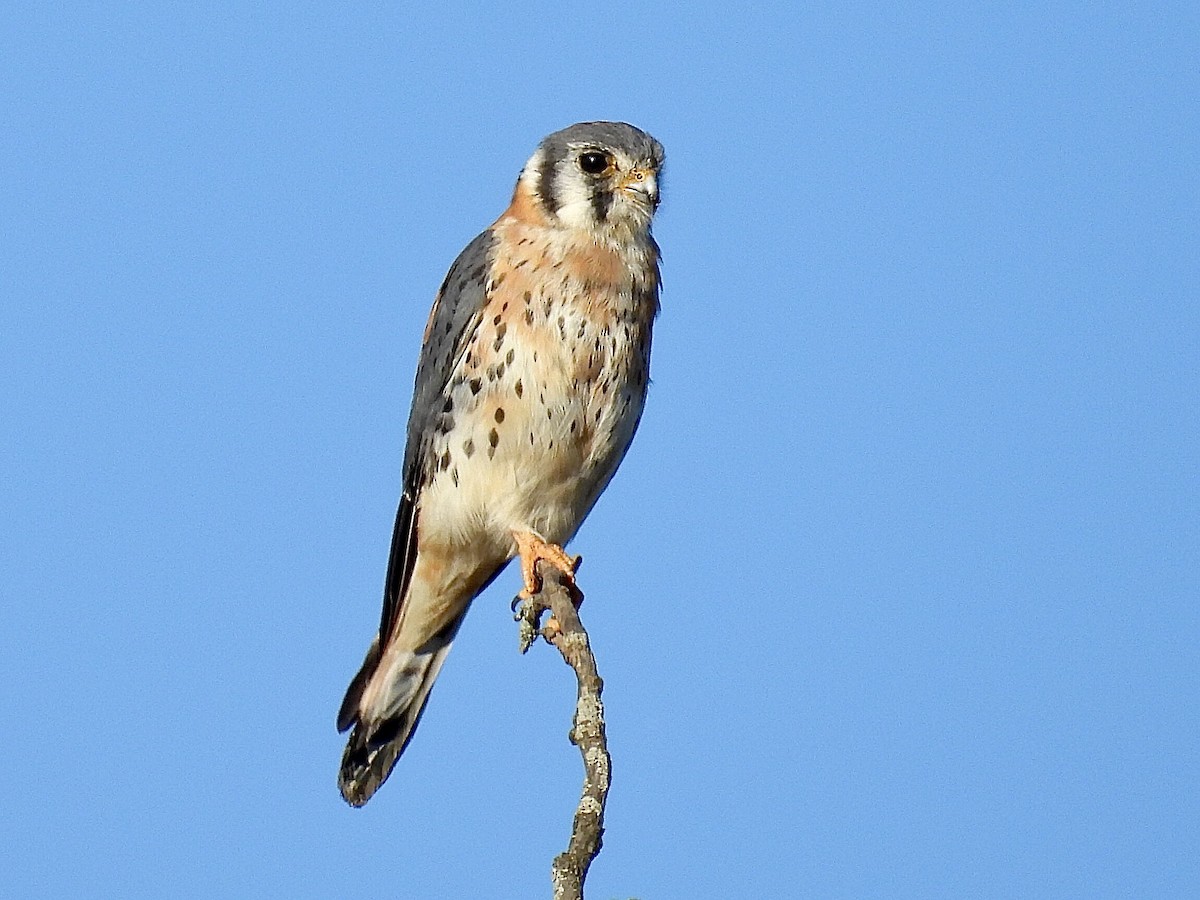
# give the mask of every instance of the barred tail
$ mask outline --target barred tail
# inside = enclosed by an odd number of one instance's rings
[[[434,647],[411,653],[399,668],[400,674],[389,679],[388,693],[393,697],[405,697],[401,704],[389,708],[386,718],[375,721],[364,720],[358,709],[363,692],[379,672],[380,655],[374,643],[368,654],[363,668],[351,684],[339,714],[339,731],[353,727],[343,755],[339,775],[339,786],[343,797],[351,806],[362,807],[386,780],[415,732],[433,686],[451,646],[451,642],[447,640]]]

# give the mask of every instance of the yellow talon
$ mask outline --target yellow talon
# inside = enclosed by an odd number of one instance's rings
[[[569,583],[574,586],[574,574],[579,562],[579,558],[568,555],[561,546],[547,542],[532,532],[512,532],[518,549],[524,587],[519,596],[523,599],[529,599],[541,589],[541,581],[536,571],[537,562],[544,560],[553,565],[565,575]]]

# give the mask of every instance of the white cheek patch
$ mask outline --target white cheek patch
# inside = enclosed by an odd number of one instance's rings
[[[544,161],[544,151],[539,148],[527,161],[520,176],[520,181],[529,195],[542,197],[543,201],[550,200],[554,206],[554,213],[561,222],[571,228],[591,229],[595,223],[595,216],[591,204],[590,193],[581,173],[575,170],[573,156],[560,160],[555,168],[549,198],[542,195],[541,184]]]
[[[537,196],[539,192],[539,174],[541,170],[543,157],[543,151],[540,147],[526,162],[519,176],[519,183],[529,196]]]
[[[565,166],[560,163],[556,172],[555,187],[555,200],[557,204],[557,215],[564,224],[574,228],[592,228],[595,224],[595,212],[592,206],[589,188],[583,177],[570,170],[564,171]],[[572,164],[568,161],[567,166]]]
[[[540,148],[529,158],[520,176],[520,183],[528,196],[541,198],[547,209],[568,232],[581,232],[602,243],[619,243],[630,239],[648,228],[656,205],[657,183],[656,172],[639,167],[646,177],[640,182],[631,180],[619,188],[615,186],[604,220],[599,222],[592,194],[596,185],[578,169],[577,147],[572,147],[554,166],[552,173],[547,172],[545,150]],[[624,154],[617,153],[617,168],[619,172],[633,173],[637,164]],[[551,184],[544,183],[548,174]]]

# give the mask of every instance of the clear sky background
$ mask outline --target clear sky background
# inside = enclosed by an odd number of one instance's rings
[[[573,546],[584,556],[585,615],[605,678],[614,776],[605,846],[588,883],[594,900],[760,897],[1194,897],[1200,884],[1200,631],[1198,553],[1200,5],[1188,3],[643,4],[324,4],[287,2],[197,4],[8,4],[0,22],[0,455],[0,616],[0,894],[10,897],[317,897],[507,898],[549,896],[549,859],[565,845],[582,772],[567,738],[574,683],[549,647],[519,658],[508,605],[520,578],[510,569],[473,608],[408,754],[365,811],[345,807],[336,790],[335,710],[376,626],[416,355],[432,296],[455,254],[506,206],[518,170],[544,134],[581,119],[623,118],[655,134],[668,148],[665,200],[656,224],[666,278],[648,410],[628,460]]]

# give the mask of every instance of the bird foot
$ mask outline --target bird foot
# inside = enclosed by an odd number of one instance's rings
[[[574,574],[581,561],[580,557],[572,557],[565,552],[561,546],[549,543],[532,532],[513,532],[519,553],[521,569],[524,587],[518,596],[522,599],[529,599],[541,589],[541,579],[537,572],[537,563],[544,560],[561,571],[570,585],[575,588]]]

